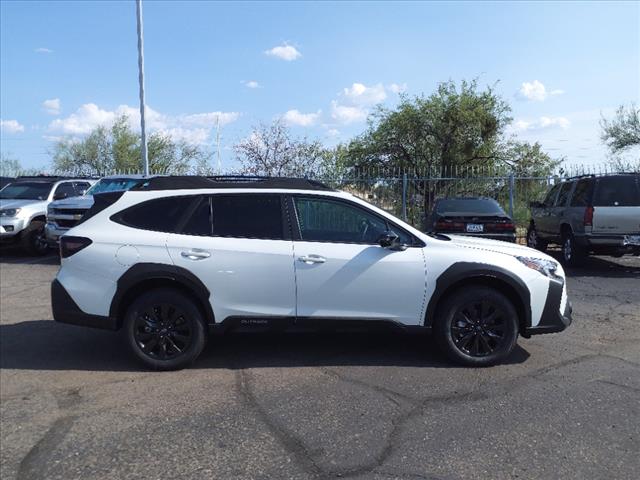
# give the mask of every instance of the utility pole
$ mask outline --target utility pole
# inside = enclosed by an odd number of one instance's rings
[[[141,151],[144,168],[144,175],[149,176],[149,169],[146,132],[145,115],[145,110],[144,73],[143,39],[142,3],[142,0],[136,0],[137,22],[138,52],[139,82],[140,111],[141,133]]]
[[[217,165],[217,174],[220,175],[222,174],[222,165],[220,147],[220,115],[217,115],[216,130],[216,143]]]

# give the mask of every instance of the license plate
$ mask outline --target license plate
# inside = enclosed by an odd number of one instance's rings
[[[623,245],[625,245],[640,246],[640,235],[625,235],[623,239]]]
[[[483,232],[483,225],[481,224],[467,224],[466,227],[466,232],[474,233]]]

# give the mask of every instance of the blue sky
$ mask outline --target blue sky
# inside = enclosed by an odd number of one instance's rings
[[[232,145],[250,133],[253,124],[282,116],[297,135],[320,139],[332,146],[364,131],[366,115],[378,101],[392,107],[398,100],[398,91],[413,95],[433,92],[439,81],[479,78],[482,85],[498,82],[497,89],[512,105],[514,122],[509,131],[523,140],[540,141],[552,156],[566,156],[569,163],[605,163],[606,151],[599,141],[599,115],[611,115],[618,105],[640,100],[640,2],[470,3],[330,2],[312,3],[274,2],[236,3],[148,1],[144,2],[146,88],[150,127],[213,148],[216,118],[222,123],[222,151],[224,167],[234,167]],[[3,0],[0,4],[0,115],[2,119],[1,152],[19,158],[25,168],[50,166],[50,147],[61,136],[80,137],[98,124],[110,122],[117,113],[127,112],[136,123],[138,100],[135,3],[131,1],[86,2],[20,2]]]

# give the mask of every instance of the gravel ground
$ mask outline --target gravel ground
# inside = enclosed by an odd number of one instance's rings
[[[640,258],[591,258],[584,269],[569,271],[568,288],[574,307],[574,323],[566,332],[523,339],[506,365],[483,369],[458,368],[446,362],[429,337],[397,334],[233,335],[214,338],[194,367],[180,372],[153,373],[142,370],[127,351],[119,334],[53,323],[49,299],[49,285],[58,268],[56,258],[28,259],[6,251],[0,259],[0,475],[2,479],[146,478],[284,479],[331,478],[383,479],[638,478],[640,458]]]

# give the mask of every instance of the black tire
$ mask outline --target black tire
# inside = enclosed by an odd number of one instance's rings
[[[542,252],[545,252],[547,249],[548,243],[542,239],[540,237],[538,233],[533,224],[531,224],[527,230],[527,235],[526,239],[528,247],[533,248]]]
[[[563,264],[570,267],[578,267],[582,265],[587,255],[585,250],[576,243],[574,235],[570,232],[565,232],[562,237],[562,241],[561,256]]]
[[[168,288],[163,288],[145,292],[130,305],[124,318],[124,330],[128,345],[136,356],[149,368],[155,370],[174,370],[183,368],[191,364],[201,354],[206,342],[206,335],[204,319],[200,310],[191,298],[176,290]]]
[[[443,304],[438,309],[438,313],[434,328],[435,337],[439,346],[450,359],[465,366],[483,367],[498,364],[509,356],[516,344],[518,335],[518,316],[515,308],[510,300],[495,289],[481,286],[470,286],[459,290],[446,297]]]
[[[28,227],[22,232],[20,241],[21,247],[26,253],[32,256],[40,256],[45,255],[49,249],[48,243],[47,245],[44,229],[44,222],[40,221],[32,221]]]

